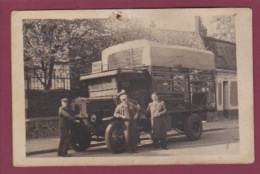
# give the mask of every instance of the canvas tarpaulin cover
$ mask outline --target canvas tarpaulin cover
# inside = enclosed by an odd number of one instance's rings
[[[103,70],[113,69],[118,68],[131,67],[143,65],[144,66],[154,66],[175,67],[179,67],[196,69],[209,70],[215,70],[215,64],[214,55],[211,51],[198,50],[191,48],[182,46],[172,45],[168,45],[145,40],[136,40],[121,44],[110,47],[104,50],[102,54],[102,58]]]

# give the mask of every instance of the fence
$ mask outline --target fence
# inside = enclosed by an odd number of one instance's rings
[[[53,72],[51,81],[52,85],[51,86],[51,90],[58,89],[64,89],[68,90],[71,89],[71,79],[69,70],[59,69],[54,69]],[[41,81],[44,82],[45,80],[44,75],[42,72],[38,73],[37,71],[38,77],[33,73],[30,73],[26,74],[27,85],[27,89],[36,90],[44,90],[44,87]]]
[[[82,89],[80,88],[79,81],[76,77],[71,77],[69,69],[54,69],[52,77],[52,82],[50,90],[44,90],[44,87],[41,81],[44,81],[44,76],[42,72],[38,72],[36,77],[36,73],[27,73],[25,82],[26,84],[26,95],[27,103],[26,118],[34,118],[43,117],[58,116],[58,109],[60,106],[60,99],[65,97],[71,100],[79,96],[86,96],[82,93]]]

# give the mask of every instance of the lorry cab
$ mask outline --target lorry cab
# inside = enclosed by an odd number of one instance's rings
[[[80,78],[85,82],[85,83],[87,87],[86,91],[88,94],[90,99],[91,98],[102,98],[111,97],[115,99],[116,99],[117,94],[123,89],[130,95],[132,99],[140,101],[140,105],[145,105],[144,100],[144,98],[146,98],[147,81],[145,78],[145,71],[133,69],[119,68],[121,69],[109,70],[95,74],[88,75]]]

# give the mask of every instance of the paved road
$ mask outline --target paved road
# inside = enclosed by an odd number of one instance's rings
[[[196,141],[188,141],[186,137],[182,135],[178,136],[175,136],[168,138],[168,150],[154,150],[151,145],[151,140],[146,140],[142,141],[142,145],[139,148],[139,153],[131,154],[126,153],[118,154],[113,154],[107,150],[106,146],[102,145],[97,147],[92,147],[87,150],[83,152],[75,152],[71,150],[68,152],[75,157],[97,157],[114,156],[112,157],[119,156],[154,156],[161,155],[165,156],[178,155],[191,155],[228,154],[234,154],[239,153],[239,131],[237,127],[235,128],[229,128],[221,130],[216,130],[204,132],[200,140]],[[30,158],[39,157],[56,157],[56,153],[44,153],[46,154],[31,155]]]

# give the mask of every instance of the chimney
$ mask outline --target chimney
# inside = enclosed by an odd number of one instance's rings
[[[206,36],[207,34],[207,30],[203,24],[200,16],[195,16],[195,32],[201,36]]]

